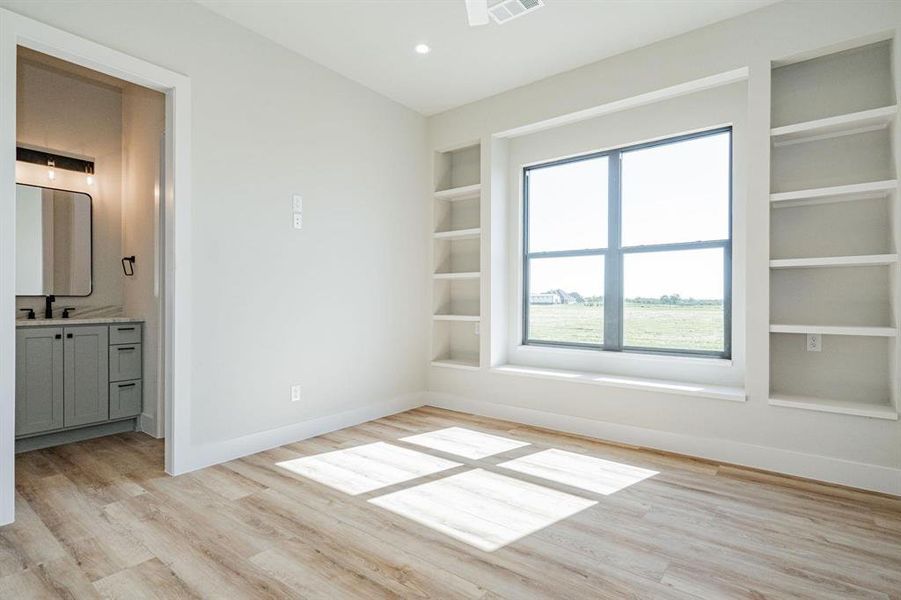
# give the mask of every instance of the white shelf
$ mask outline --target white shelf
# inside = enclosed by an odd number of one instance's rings
[[[897,263],[898,259],[898,254],[882,254],[878,255],[843,256],[788,259],[777,259],[769,261],[771,269],[810,268],[825,267],[846,267],[869,266],[885,266]]]
[[[862,200],[885,197],[898,189],[898,180],[893,179],[838,186],[809,189],[790,192],[775,193],[770,196],[771,203],[775,207],[788,207]]]
[[[457,273],[434,273],[433,276],[435,279],[448,280],[475,279],[480,278],[480,272],[461,272]]]
[[[454,358],[440,358],[432,361],[431,365],[435,367],[442,367],[469,370],[479,370],[479,365],[477,357],[456,357]]]
[[[771,138],[775,146],[807,142],[886,128],[895,117],[897,113],[897,105],[884,107],[779,127],[771,129]]]
[[[481,233],[481,228],[472,228],[470,229],[465,229],[448,231],[436,232],[434,234],[434,238],[438,240],[455,240],[476,239],[480,237]]]
[[[898,333],[897,328],[889,327],[859,326],[836,326],[802,325],[774,324],[770,326],[770,333],[809,334],[834,335],[859,336],[886,337],[897,337]]]
[[[480,322],[480,316],[476,315],[465,315],[443,314],[433,314],[433,319],[437,321],[450,321],[473,322]]]
[[[842,400],[837,400],[811,397],[775,394],[769,398],[769,404],[775,406],[864,417],[894,420],[898,420],[898,412],[888,404],[874,404]]]
[[[472,198],[479,196],[481,189],[481,184],[473,184],[471,185],[463,186],[444,190],[436,191],[434,194],[434,198],[438,200],[443,200],[454,201]]]

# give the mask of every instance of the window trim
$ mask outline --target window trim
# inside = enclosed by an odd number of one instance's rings
[[[687,356],[726,359],[732,360],[732,293],[733,223],[734,135],[732,125],[702,131],[535,164],[522,166],[522,282],[521,299],[522,303],[521,342],[523,346],[553,347],[664,356]],[[725,239],[629,246],[621,247],[622,217],[621,157],[626,152],[673,144],[724,133],[729,135],[727,235]],[[623,344],[623,272],[624,259],[627,254],[705,249],[723,248],[723,303],[724,319],[722,351],[627,346]],[[608,158],[608,231],[606,248],[556,251],[529,252],[529,173],[534,170],[594,159],[603,157]],[[529,267],[531,259],[573,257],[576,256],[604,256],[605,297],[603,343],[596,344],[529,339]],[[607,344],[610,339],[617,340],[616,344]]]

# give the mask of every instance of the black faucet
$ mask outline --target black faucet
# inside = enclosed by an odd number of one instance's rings
[[[55,295],[48,295],[45,299],[45,304],[44,317],[47,319],[52,319],[53,316],[52,303],[56,301]]]

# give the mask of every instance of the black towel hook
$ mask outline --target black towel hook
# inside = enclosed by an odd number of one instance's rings
[[[130,277],[134,276],[135,272],[134,266],[136,261],[136,256],[128,256],[121,259],[122,268],[125,276]]]

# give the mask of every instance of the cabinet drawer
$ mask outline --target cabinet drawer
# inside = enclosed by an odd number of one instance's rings
[[[142,380],[126,381],[111,383],[109,387],[109,418],[114,419],[130,417],[138,415],[142,412]]]
[[[141,331],[141,323],[124,323],[122,324],[110,325],[109,330],[109,341],[110,345],[127,344],[138,344],[142,342]]]
[[[142,351],[141,344],[129,344],[127,345],[117,345],[109,347],[109,381],[114,382],[140,379],[142,375]]]

